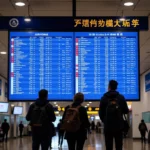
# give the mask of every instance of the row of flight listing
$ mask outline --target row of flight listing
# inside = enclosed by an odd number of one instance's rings
[[[81,91],[85,96],[85,100],[99,100],[103,93],[107,92],[107,87],[109,80],[113,79],[118,81],[119,84],[118,89],[124,95],[127,100],[139,100],[139,69],[138,60],[139,62],[138,36],[138,32],[79,32],[75,33],[71,32],[30,32],[10,32],[9,39],[10,46],[9,49],[9,100],[35,100],[38,95],[37,94],[40,89],[47,89],[49,92],[49,100],[71,100],[74,94]]]

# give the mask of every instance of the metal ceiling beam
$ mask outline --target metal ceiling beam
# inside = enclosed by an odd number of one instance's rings
[[[76,0],[72,0],[72,16],[75,17],[76,17]]]

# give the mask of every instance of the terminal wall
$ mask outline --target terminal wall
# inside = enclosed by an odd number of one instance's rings
[[[145,112],[150,111],[150,90],[149,92],[145,92],[145,76],[149,71],[150,73],[150,70],[148,71],[142,75],[141,74],[140,81],[141,85],[141,89],[140,94],[141,92],[140,102],[133,102],[132,105],[132,130],[133,128],[132,132],[133,138],[140,138],[140,132],[139,134],[138,126],[142,118],[142,112]],[[147,124],[149,131],[150,129],[150,123]]]

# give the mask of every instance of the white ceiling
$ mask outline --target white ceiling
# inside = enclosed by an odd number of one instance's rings
[[[123,12],[124,17],[125,16],[149,16],[150,14],[150,0],[131,0],[134,1],[135,5],[131,7],[124,7],[123,4],[124,0],[77,0],[77,13],[76,11],[77,16],[121,16]],[[32,16],[72,16],[72,0],[25,0],[23,1],[27,4],[25,7],[17,7],[13,4],[18,0],[0,0],[0,15],[5,16],[27,16],[28,14],[28,9],[27,5],[31,6],[29,8],[29,14]],[[150,51],[150,30],[148,31],[144,31],[140,32],[140,72],[141,74],[150,68],[150,53],[146,53]],[[0,31],[0,51],[8,51],[8,32],[6,31]],[[7,55],[0,55],[0,74],[6,78],[7,78]],[[150,23],[150,19],[149,17],[149,21]]]

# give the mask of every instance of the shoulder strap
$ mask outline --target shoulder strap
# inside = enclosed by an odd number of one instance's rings
[[[82,106],[80,105],[76,107],[78,109]]]

